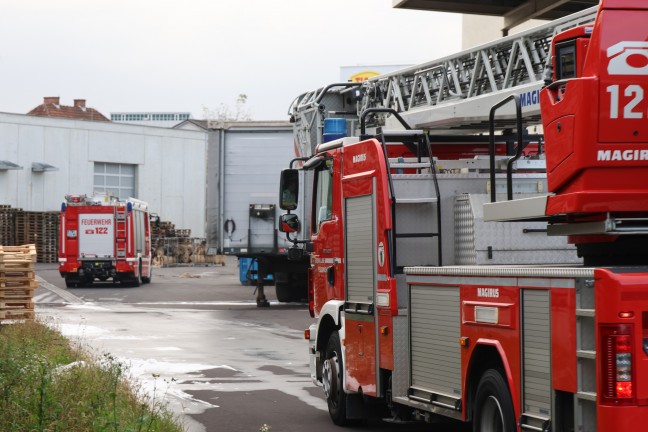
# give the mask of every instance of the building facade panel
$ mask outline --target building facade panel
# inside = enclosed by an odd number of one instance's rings
[[[58,211],[66,194],[93,194],[96,179],[95,175],[96,163],[102,164],[103,169],[114,170],[116,166],[125,165],[123,176],[104,174],[104,182],[127,184],[131,165],[134,178],[134,189],[138,199],[149,202],[152,213],[158,213],[163,220],[171,221],[179,228],[192,230],[192,236],[201,237],[205,235],[206,153],[206,132],[181,130],[98,122],[59,119],[0,113],[0,159],[19,165],[23,169],[0,169],[0,203],[30,211]],[[32,171],[33,163],[48,165],[51,170]]]

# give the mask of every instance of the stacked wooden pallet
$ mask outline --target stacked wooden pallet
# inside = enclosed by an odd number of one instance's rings
[[[158,266],[166,266],[178,264],[188,264],[192,263],[191,257],[194,252],[196,244],[203,240],[190,238],[191,229],[176,229],[174,223],[167,221],[162,221],[152,225],[153,263]]]
[[[164,267],[178,265],[212,264],[221,265],[225,265],[225,257],[222,255],[206,255],[206,241],[202,238],[174,237],[161,238],[157,243],[158,246],[153,250],[153,264],[157,266]]]
[[[16,213],[22,211],[21,209],[17,209],[13,208],[9,205],[0,205],[0,245],[14,245],[16,240],[15,235],[15,217]]]
[[[189,229],[176,229],[175,232],[176,232],[176,236],[182,238],[189,238],[191,235],[191,230]]]
[[[34,319],[34,308],[33,297],[34,291],[38,286],[35,276],[34,264],[37,256],[35,244],[20,246],[0,246],[0,321],[10,319]]]
[[[191,234],[191,229],[176,229],[174,223],[167,221],[162,221],[158,223],[152,223],[151,227],[152,233],[153,245],[153,249],[155,249],[159,246],[163,245],[164,239],[173,238],[189,238]]]
[[[34,244],[37,250],[39,262],[46,263],[56,263],[58,259],[58,244],[59,212],[42,212],[20,211],[15,214],[15,242],[18,244]]]
[[[60,217],[59,212],[41,212],[40,229],[41,234],[36,242],[36,250],[39,262],[48,263],[58,263],[58,245]]]

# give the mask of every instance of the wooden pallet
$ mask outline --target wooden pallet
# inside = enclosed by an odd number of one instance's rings
[[[26,260],[36,262],[36,247],[33,243],[28,245],[18,246],[0,246],[0,263],[10,262],[8,261]]]
[[[34,319],[35,315],[35,310],[0,310],[0,320],[15,319]]]
[[[35,245],[31,244],[26,244],[28,245],[14,246],[6,246],[0,245],[0,254],[5,253],[13,253],[34,254],[35,252]]]
[[[35,268],[35,264],[31,259],[16,259],[10,260],[0,261],[0,271],[33,271]]]
[[[32,270],[10,270],[6,271],[0,270],[0,281],[9,281],[18,280],[31,279],[35,279],[35,272]]]
[[[32,299],[4,299],[0,301],[0,311],[15,310],[34,310],[34,304]]]
[[[4,288],[0,289],[0,299],[32,299],[34,294],[34,288],[30,287],[24,288]]]
[[[22,279],[0,280],[0,290],[13,289],[34,289],[38,288],[38,283],[35,279],[23,278]]]

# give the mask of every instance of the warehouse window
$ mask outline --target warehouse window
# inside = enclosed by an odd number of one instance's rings
[[[94,169],[94,192],[104,192],[112,194],[122,199],[135,196],[135,183],[136,165],[109,163],[95,162]]]

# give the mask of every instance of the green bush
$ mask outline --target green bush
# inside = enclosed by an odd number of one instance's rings
[[[127,371],[123,365],[108,355],[101,359],[92,359],[80,349],[73,349],[68,341],[58,332],[39,322],[28,322],[0,325],[0,431],[24,432],[41,431],[59,431],[74,432],[78,431],[135,432],[181,432],[182,428],[166,408],[144,396],[138,396],[125,375]]]

